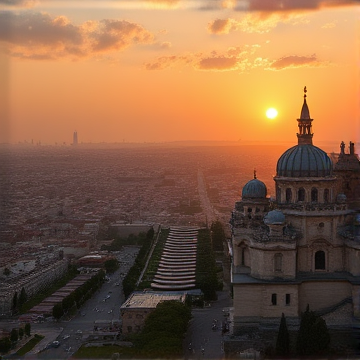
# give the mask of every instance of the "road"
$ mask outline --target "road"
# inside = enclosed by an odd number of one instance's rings
[[[207,222],[211,224],[212,222],[216,221],[219,217],[216,211],[213,207],[209,198],[207,194],[206,185],[203,173],[201,169],[199,167],[198,172],[198,191],[201,205],[203,212],[206,216]]]
[[[77,351],[89,334],[93,332],[95,320],[116,320],[120,318],[120,305],[125,301],[122,289],[122,280],[129,270],[133,263],[140,248],[128,246],[130,247],[124,247],[123,251],[115,253],[118,258],[120,265],[119,269],[110,276],[110,280],[104,283],[99,291],[81,307],[77,315],[69,321],[64,321],[36,324],[32,324],[32,333],[45,334],[45,338],[31,351],[23,358],[30,359],[68,359],[73,353]],[[46,346],[56,340],[60,342],[60,346],[56,348],[52,347],[46,348]]]
[[[227,320],[226,314],[223,310],[228,307],[232,306],[232,302],[229,291],[227,289],[218,293],[218,301],[211,302],[210,307],[206,307],[202,309],[192,309],[192,316],[184,343],[184,347],[185,359],[222,359],[226,357],[223,350],[222,335],[222,323]],[[212,328],[214,323],[217,325],[215,330]]]

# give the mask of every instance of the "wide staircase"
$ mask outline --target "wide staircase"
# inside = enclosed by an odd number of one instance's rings
[[[152,289],[165,290],[185,290],[195,288],[196,257],[197,249],[198,228],[182,227],[171,227],[162,254],[157,271],[151,284]]]

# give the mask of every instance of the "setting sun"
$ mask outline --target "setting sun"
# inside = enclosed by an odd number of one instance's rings
[[[266,115],[268,117],[266,118],[273,119],[278,115],[278,111],[274,108],[270,108],[266,111]]]

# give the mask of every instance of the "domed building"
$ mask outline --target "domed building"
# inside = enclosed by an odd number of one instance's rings
[[[248,327],[269,328],[277,329],[283,312],[292,326],[298,326],[300,314],[306,310],[307,305],[313,310],[326,317],[328,326],[332,325],[331,318],[336,318],[337,323],[348,323],[352,316],[360,312],[360,235],[359,216],[357,212],[360,196],[360,162],[354,151],[353,143],[350,143],[350,154],[345,154],[342,142],[340,155],[331,158],[325,151],[313,145],[312,120],[308,106],[305,86],[303,103],[298,123],[297,144],[284,152],[278,160],[276,168],[275,185],[275,199],[269,200],[265,184],[255,177],[242,188],[242,199],[236,203],[230,221],[232,232],[232,263],[231,278],[233,289],[233,305],[232,318],[235,334]]]

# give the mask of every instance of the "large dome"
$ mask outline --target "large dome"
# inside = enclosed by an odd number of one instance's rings
[[[289,149],[282,154],[277,163],[277,176],[290,177],[321,177],[330,176],[332,173],[332,162],[327,154],[319,148],[311,144],[299,144]]]
[[[255,178],[246,183],[242,190],[242,198],[266,198],[267,193],[267,189],[265,184],[261,181]]]

